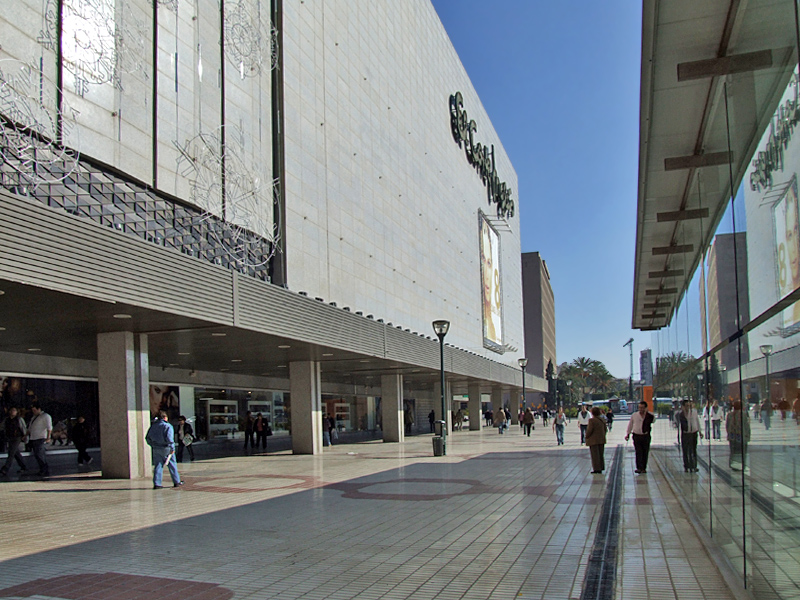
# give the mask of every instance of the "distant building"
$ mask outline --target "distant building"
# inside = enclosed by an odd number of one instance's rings
[[[554,294],[550,282],[550,276],[546,263],[538,252],[522,253],[523,310],[525,341],[525,356],[529,359],[525,372],[540,377],[544,377],[548,362],[552,360],[554,369],[557,365],[556,356],[555,314]]]
[[[738,306],[742,325],[750,321],[749,308],[747,253],[746,232],[735,233],[717,234],[708,255],[707,287],[708,347],[712,348],[735,333],[739,327],[737,320],[737,310],[736,279],[738,279]],[[718,356],[721,364],[729,368],[736,368],[740,363],[737,344],[733,343],[724,347]],[[749,362],[748,336],[741,338],[742,348],[741,364]],[[737,261],[733,260],[736,253]],[[701,306],[701,313],[705,308]]]

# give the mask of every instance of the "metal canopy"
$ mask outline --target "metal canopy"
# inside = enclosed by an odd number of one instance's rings
[[[731,189],[737,190],[749,167],[749,161],[773,114],[795,66],[795,14],[793,0],[643,0],[643,19],[638,198],[632,328],[646,330],[667,327],[730,203]]]

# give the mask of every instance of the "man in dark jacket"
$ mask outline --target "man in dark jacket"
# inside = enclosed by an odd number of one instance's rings
[[[19,449],[27,432],[26,426],[24,421],[18,414],[17,408],[11,407],[3,423],[3,427],[7,444],[8,456],[6,462],[0,471],[0,475],[6,476],[14,460],[16,460],[19,466],[20,472],[26,472],[26,467]]]
[[[90,465],[93,459],[87,454],[87,449],[90,439],[90,433],[88,424],[85,422],[85,418],[81,414],[78,419],[72,430],[72,440],[78,452],[78,456],[77,461],[79,465],[85,464]]]

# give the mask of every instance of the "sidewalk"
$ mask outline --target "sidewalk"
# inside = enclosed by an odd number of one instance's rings
[[[97,591],[99,599],[166,598],[202,600],[221,598],[334,599],[580,599],[586,568],[606,492],[606,477],[590,475],[589,450],[579,446],[576,425],[567,426],[565,446],[556,447],[553,433],[540,427],[527,439],[516,426],[502,437],[494,430],[456,432],[448,438],[447,457],[433,458],[430,436],[413,437],[403,444],[367,443],[331,446],[320,456],[293,456],[286,451],[262,456],[219,458],[180,464],[186,487],[154,490],[150,481],[102,480],[92,473],[57,476],[47,481],[0,482],[4,539],[20,542],[0,545],[0,598],[34,597],[84,598]],[[670,493],[657,471],[634,480],[631,454],[624,463],[617,598],[731,598],[714,567],[697,563],[697,540],[669,504]],[[684,585],[682,569],[691,551],[693,567],[704,576],[694,578],[698,588]],[[618,420],[611,435],[612,442],[621,441],[626,423]],[[605,449],[608,459],[614,456],[613,443]]]

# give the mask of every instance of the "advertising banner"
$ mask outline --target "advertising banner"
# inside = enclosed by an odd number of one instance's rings
[[[482,296],[483,303],[482,316],[484,346],[495,351],[502,352],[503,348],[502,313],[502,294],[500,268],[500,241],[499,236],[483,214],[479,214],[481,264]]]

